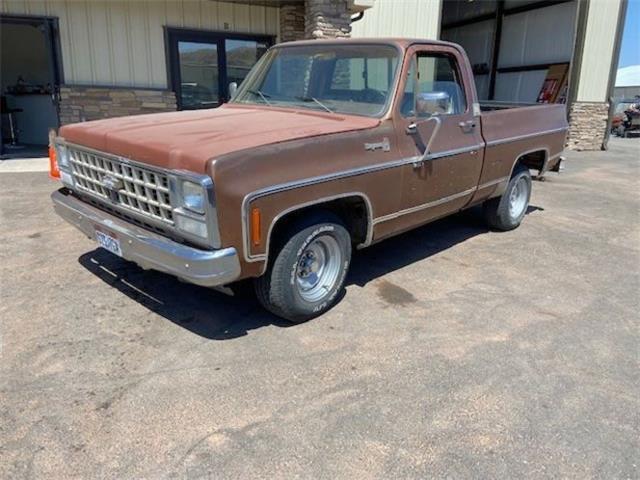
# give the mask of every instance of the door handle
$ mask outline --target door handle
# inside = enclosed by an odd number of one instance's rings
[[[466,121],[462,121],[458,124],[461,129],[464,133],[469,133],[473,131],[473,130],[476,126],[475,120],[470,120]]]
[[[406,132],[408,135],[412,135],[416,133],[417,133],[417,127],[416,123],[410,123],[406,128]]]

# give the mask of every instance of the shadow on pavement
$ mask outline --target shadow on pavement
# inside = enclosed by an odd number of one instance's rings
[[[120,258],[102,249],[98,248],[79,257],[79,263],[90,272],[128,297],[168,320],[202,337],[217,340],[232,339],[247,335],[249,331],[266,326],[291,327],[291,324],[265,311],[254,298],[246,281],[234,287],[234,297],[214,290],[184,283],[171,276],[156,271],[145,271],[133,263]],[[351,268],[347,283],[362,286],[382,276],[450,248],[473,237],[489,232],[476,207],[392,238],[361,251],[354,252]],[[527,215],[543,208],[530,206]]]
[[[151,270],[144,270],[133,263],[116,256],[105,250],[98,248],[79,257],[80,264],[103,281],[133,300],[159,315],[184,328],[202,337],[214,340],[225,340],[245,336],[251,330],[270,325],[285,327],[291,325],[261,308],[256,299],[242,289],[237,296],[230,296],[214,290],[182,282],[175,277]]]

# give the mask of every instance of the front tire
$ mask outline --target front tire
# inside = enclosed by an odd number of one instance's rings
[[[522,221],[528,209],[532,185],[531,176],[529,170],[526,166],[519,164],[511,178],[505,191],[501,197],[494,198],[489,200],[484,203],[484,214],[487,224],[494,229],[504,231],[512,230],[518,227]]]
[[[257,298],[264,307],[276,315],[294,323],[300,323],[323,314],[335,304],[339,294],[343,289],[351,258],[351,237],[338,218],[327,213],[321,216],[298,223],[289,231],[264,275],[254,281]]]

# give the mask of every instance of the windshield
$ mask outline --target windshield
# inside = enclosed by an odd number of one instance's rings
[[[317,45],[297,46],[273,49],[267,53],[255,67],[241,86],[232,102],[239,103],[260,104],[308,108],[330,112],[353,114],[376,117],[383,114],[389,101],[390,92],[394,84],[399,56],[398,50],[392,46],[378,45],[327,45],[319,41]]]
[[[629,102],[630,103],[624,102],[626,103],[618,103],[617,107],[616,105],[615,113],[622,113],[626,110],[630,109],[633,105],[633,103]]]

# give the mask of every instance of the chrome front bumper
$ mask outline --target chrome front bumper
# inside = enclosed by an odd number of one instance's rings
[[[96,227],[110,232],[119,240],[123,258],[134,262],[143,268],[156,270],[173,275],[188,282],[203,286],[211,287],[229,284],[240,276],[240,265],[238,255],[234,247],[216,250],[202,250],[187,246],[146,230],[92,206],[67,193],[62,189],[51,194],[55,212],[90,238],[96,240]]]

